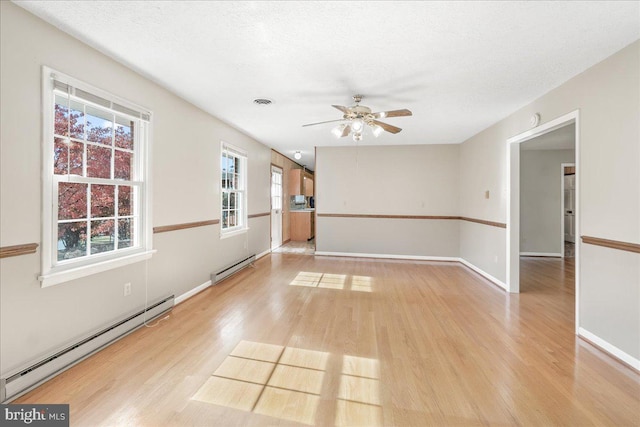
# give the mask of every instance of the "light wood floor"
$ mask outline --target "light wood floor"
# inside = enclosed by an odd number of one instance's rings
[[[141,329],[19,399],[16,403],[70,403],[72,425],[223,426],[302,425],[394,425],[401,426],[490,425],[571,426],[594,425],[640,425],[640,375],[574,336],[573,264],[556,259],[524,259],[522,293],[510,296],[459,264],[336,258],[276,253],[265,257],[238,274],[175,307],[169,319],[150,329]]]

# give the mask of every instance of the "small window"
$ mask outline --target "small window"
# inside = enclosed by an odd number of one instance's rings
[[[246,153],[239,149],[222,142],[221,159],[221,231],[223,235],[245,230],[247,229],[247,158]]]
[[[132,109],[133,105],[125,107],[122,100],[114,101],[112,96],[69,77],[45,68],[44,79],[47,90],[44,97],[45,126],[44,154],[44,173],[46,184],[43,193],[43,203],[45,207],[45,221],[43,240],[43,287],[118,266],[109,262],[127,259],[127,263],[134,262],[135,256],[150,251],[150,226],[146,213],[146,144],[150,113]],[[74,274],[64,276],[73,269]],[[99,264],[98,270],[90,268]]]

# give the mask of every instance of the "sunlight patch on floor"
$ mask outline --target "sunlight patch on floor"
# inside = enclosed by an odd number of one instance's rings
[[[348,355],[344,355],[336,408],[335,425],[340,426],[360,425],[375,426],[382,425],[382,412],[380,396],[380,375],[379,360]]]
[[[299,272],[289,285],[291,286],[312,287],[341,290],[350,290],[360,292],[372,292],[373,278],[368,276],[353,276],[342,274],[336,274],[312,272]]]
[[[327,377],[327,368],[331,354],[325,352],[241,340],[193,397],[192,400],[218,405],[310,425],[315,424],[323,387],[327,384],[338,384]],[[341,368],[336,401],[335,425],[360,425],[374,426],[382,424],[382,412],[380,406],[379,361],[375,359],[344,355],[340,361]],[[344,278],[340,275],[331,275],[329,279],[338,283]],[[316,280],[313,276],[306,273],[305,279]]]

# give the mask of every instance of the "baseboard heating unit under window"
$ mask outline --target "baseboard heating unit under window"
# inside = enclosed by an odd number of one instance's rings
[[[231,265],[226,267],[222,269],[216,273],[211,274],[211,280],[214,284],[219,282],[223,280],[238,271],[252,264],[256,259],[255,253],[247,258],[237,261]]]
[[[51,378],[76,364],[115,341],[143,326],[144,320],[148,322],[170,310],[174,305],[174,294],[149,305],[146,309],[146,315],[144,309],[90,335],[86,338],[49,356],[38,362],[33,364],[28,367],[0,378],[0,403],[6,403],[24,394]]]

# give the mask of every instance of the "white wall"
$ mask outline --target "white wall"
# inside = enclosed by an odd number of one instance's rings
[[[400,146],[318,147],[316,151],[316,213],[321,214],[456,216],[458,211],[459,149],[458,145],[424,145],[420,146]],[[318,216],[316,223],[316,249],[320,252],[329,252],[446,257],[458,257],[459,224],[457,220],[376,218],[329,218]]]
[[[530,129],[530,116],[539,112],[544,123],[579,109],[580,118],[577,132],[580,138],[578,179],[580,183],[580,235],[640,244],[640,42],[636,42],[466,141],[457,148],[436,146],[333,148],[317,148],[317,213],[420,215],[452,215],[502,223],[507,223],[507,139]],[[613,249],[589,246],[578,241],[581,262],[578,273],[580,277],[580,328],[617,351],[619,355],[639,361],[640,357],[640,255]],[[455,230],[438,229],[445,235],[436,235],[417,220],[332,218],[318,217],[317,248],[322,251],[444,256],[456,251],[444,243],[457,234]],[[507,229],[460,220],[457,232],[459,237],[458,256],[502,283],[507,281]],[[430,235],[429,248],[421,244]],[[456,169],[455,177],[446,174]],[[429,226],[441,226],[432,220]],[[399,192],[402,197],[393,198]]]
[[[0,2],[0,91],[1,95],[0,164],[0,246],[41,242],[41,69],[45,65],[148,108],[154,112],[151,144],[153,227],[220,218],[219,169],[220,141],[224,140],[248,151],[249,165],[249,214],[269,212],[269,148],[233,129],[146,79],[9,2]],[[246,234],[220,240],[218,224],[154,235],[154,249],[159,250],[148,263],[135,264],[43,289],[37,279],[40,272],[40,249],[36,254],[0,259],[0,371],[3,375],[131,312],[144,306],[146,284],[150,300],[173,294],[180,295],[209,280],[210,273],[247,254],[264,252],[269,248],[269,216],[249,219],[250,231]],[[132,296],[123,297],[123,285],[126,281],[132,283]]]
[[[529,253],[555,255],[559,256],[563,253],[562,218],[561,214],[562,204],[562,183],[563,173],[561,163],[571,163],[575,161],[575,150],[530,150],[524,149],[527,144],[535,144],[535,139],[522,144],[520,154],[520,253]]]
[[[462,215],[502,222],[506,220],[506,191],[507,185],[506,140],[531,128],[528,120],[535,112],[540,113],[544,123],[576,110],[580,112],[578,133],[580,138],[578,179],[580,183],[580,235],[636,243],[640,243],[640,43],[635,42],[462,144],[461,157],[460,207]],[[640,255],[617,250],[590,246],[578,242],[581,257],[580,270],[580,322],[579,326],[635,359],[640,360]],[[502,248],[500,253],[506,255],[506,230],[491,236],[471,227],[461,229],[461,253],[463,257],[477,259],[477,266],[486,271],[495,265],[480,252],[485,248]],[[482,200],[479,193],[484,189],[495,189],[496,198]],[[496,277],[506,280],[506,265]]]

